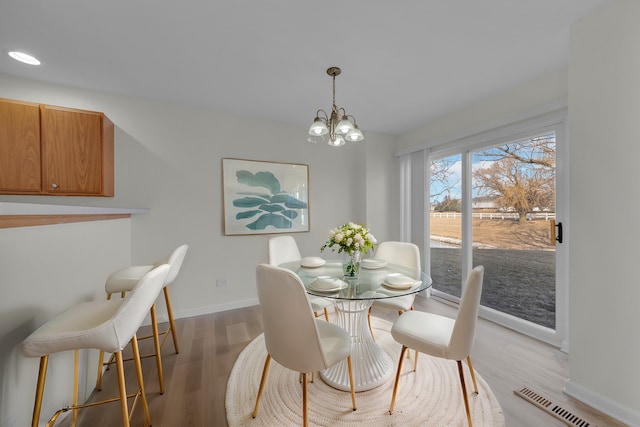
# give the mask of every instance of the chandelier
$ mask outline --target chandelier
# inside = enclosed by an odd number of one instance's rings
[[[335,96],[335,79],[341,72],[340,67],[331,67],[326,70],[327,74],[333,78],[333,103],[330,115],[321,109],[317,111],[316,116],[309,130],[309,134],[307,138],[307,142],[328,142],[329,145],[337,147],[344,145],[346,141],[355,142],[364,140],[363,133],[359,130],[354,117],[346,114],[345,108],[336,107]]]

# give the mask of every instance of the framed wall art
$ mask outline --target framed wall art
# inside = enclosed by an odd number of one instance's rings
[[[223,185],[224,227],[225,235],[237,235],[305,232],[309,231],[309,180],[308,165],[227,158],[222,158]]]

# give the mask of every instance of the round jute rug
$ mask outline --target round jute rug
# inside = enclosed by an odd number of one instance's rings
[[[309,424],[315,426],[465,426],[467,422],[456,363],[420,354],[417,372],[412,371],[414,352],[410,352],[412,360],[405,360],[393,415],[388,414],[395,374],[383,385],[372,390],[356,393],[357,411],[352,411],[350,394],[333,388],[324,383],[316,373],[314,383],[309,384],[308,391],[309,404],[308,408]],[[251,415],[254,407],[266,354],[262,333],[244,349],[234,364],[227,386],[226,395],[226,407],[227,419],[230,427],[249,426],[302,426],[302,390],[298,373],[288,370],[272,360],[257,416],[254,420]],[[504,416],[498,401],[485,381],[476,371],[479,394],[475,396],[467,365],[463,363],[474,427],[500,427],[505,425]],[[396,367],[401,347],[390,335],[391,323],[372,317],[375,339],[390,355]]]

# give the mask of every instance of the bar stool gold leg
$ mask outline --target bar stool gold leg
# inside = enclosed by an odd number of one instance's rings
[[[72,417],[72,424],[71,422],[72,427],[76,426],[78,415],[78,409],[77,407],[78,401],[79,373],[78,375],[79,359],[79,349],[74,350],[74,385],[72,405],[73,410],[72,411],[73,416]]]
[[[102,389],[102,380],[104,364],[104,356],[105,352],[101,350],[100,350],[98,362],[98,369],[95,389],[99,391]],[[111,292],[110,294],[107,294],[107,300],[111,300],[112,296]]]
[[[117,370],[118,382],[120,398],[120,402],[122,417],[123,427],[130,427],[129,418],[127,397],[125,381],[124,368],[123,364],[122,351],[115,352]]]
[[[134,361],[135,359],[136,371],[138,381],[144,413],[145,422],[145,426],[151,426],[151,419],[144,386],[144,382],[140,358],[139,348],[138,343],[137,336],[135,335],[131,339]]]
[[[155,349],[155,356],[158,375],[160,394],[164,394],[163,370],[161,356],[161,351],[158,331],[156,311],[155,308],[155,303],[150,309],[154,343]]]
[[[98,365],[98,369],[96,381],[95,389],[99,391],[102,390],[102,381],[104,362],[104,356],[105,352],[101,350],[99,354]]]
[[[32,427],[38,427],[42,403],[42,400],[46,376],[48,364],[48,360],[49,356],[47,355],[40,358],[39,373],[37,383],[33,414],[32,419]]]
[[[175,354],[179,353],[179,349],[176,330],[175,325],[172,308],[169,294],[167,285],[163,289],[168,316],[173,340],[174,344]]]

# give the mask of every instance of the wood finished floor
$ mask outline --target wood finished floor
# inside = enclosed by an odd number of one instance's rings
[[[165,394],[159,394],[155,362],[152,358],[142,359],[153,427],[227,427],[224,400],[227,380],[237,356],[248,343],[262,332],[260,308],[256,306],[213,314],[176,320],[181,353],[174,354],[171,338],[163,346]],[[564,394],[562,390],[568,377],[567,355],[552,347],[482,319],[478,327],[475,346],[472,356],[475,369],[490,385],[504,412],[507,427],[567,426],[567,425],[515,395],[513,390],[522,386],[527,386],[561,404],[566,409],[600,427],[623,427],[623,424],[592,409]],[[109,427],[121,425],[119,404],[113,403],[85,409],[80,414],[78,426]],[[416,309],[438,313],[454,317],[456,312],[453,308],[432,299],[416,298]],[[103,390],[92,394],[90,401],[117,394],[115,368],[105,374]],[[133,366],[129,361],[127,368],[127,383],[131,389],[135,383]],[[131,426],[143,426],[141,408],[134,413]],[[397,316],[394,312],[377,311],[375,315],[391,320]],[[146,354],[152,346],[149,339],[141,342],[141,353]],[[70,425],[70,418],[57,424],[65,427]],[[143,328],[140,335],[146,334],[149,328]],[[51,414],[43,414],[43,420]]]

